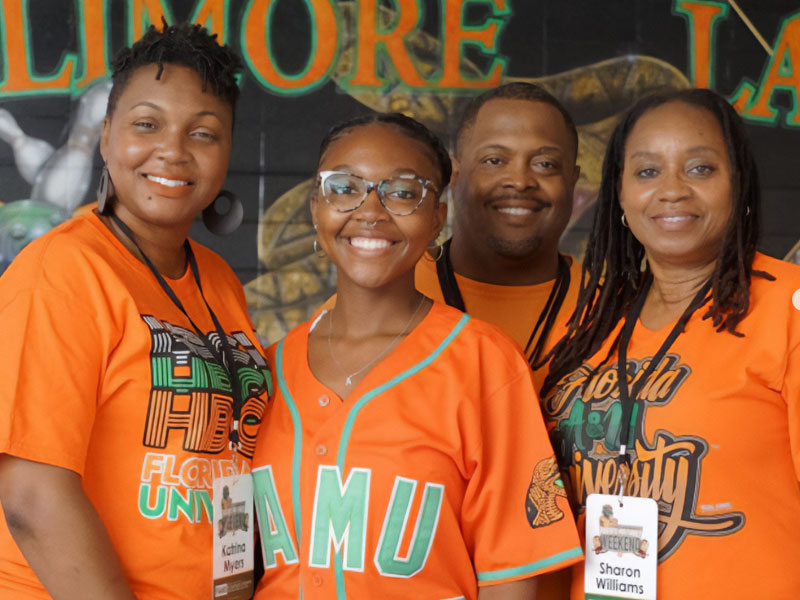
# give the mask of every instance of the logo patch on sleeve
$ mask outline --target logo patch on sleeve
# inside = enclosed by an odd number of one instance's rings
[[[541,461],[535,466],[526,497],[526,516],[531,527],[536,528],[546,526],[563,518],[565,513],[557,506],[556,497],[566,498],[566,492],[558,470],[555,457],[551,457]]]

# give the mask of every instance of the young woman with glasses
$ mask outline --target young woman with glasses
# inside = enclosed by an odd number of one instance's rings
[[[310,200],[318,247],[338,266],[336,306],[291,332],[269,351],[273,360],[275,393],[258,438],[253,468],[265,571],[256,599],[302,595],[306,598],[531,598],[536,575],[579,561],[581,550],[540,414],[529,367],[515,345],[496,328],[421,295],[414,287],[414,268],[445,223],[446,206],[438,201],[452,174],[449,156],[437,138],[415,120],[396,114],[369,116],[336,126],[322,143],[317,187]]]

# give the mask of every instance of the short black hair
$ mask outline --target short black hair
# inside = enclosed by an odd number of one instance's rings
[[[106,114],[111,117],[115,109],[117,102],[128,82],[131,75],[137,68],[154,64],[159,66],[156,79],[160,79],[165,64],[178,64],[188,67],[198,73],[202,79],[204,92],[210,84],[213,94],[230,105],[233,114],[239,93],[236,77],[242,68],[242,60],[228,45],[220,45],[215,34],[210,34],[202,25],[185,23],[169,26],[162,17],[162,27],[160,31],[152,24],[142,38],[132,45],[119,51],[112,62],[112,87],[109,96]]]
[[[402,133],[410,138],[421,142],[429,148],[435,157],[441,176],[441,192],[449,184],[452,172],[452,165],[449,153],[441,140],[424,125],[414,119],[400,113],[373,113],[347,120],[337,124],[330,129],[320,144],[319,158],[320,162],[326,150],[332,142],[340,139],[359,127],[375,124],[384,124],[395,127]]]
[[[546,103],[556,108],[562,116],[574,145],[575,158],[577,159],[578,143],[578,136],[576,126],[570,114],[557,98],[540,86],[525,82],[513,82],[496,87],[473,98],[466,107],[455,133],[454,141],[457,157],[460,152],[461,141],[466,132],[474,125],[480,108],[489,101],[496,99],[521,100]]]
[[[751,268],[760,236],[761,208],[758,172],[742,119],[726,99],[708,89],[683,89],[655,94],[642,98],[624,115],[612,134],[605,156],[594,221],[584,258],[582,280],[576,308],[565,335],[551,351],[550,371],[543,385],[542,394],[553,388],[561,378],[578,368],[582,362],[595,354],[633,304],[651,272],[641,269],[646,250],[623,223],[619,194],[619,182],[623,174],[625,149],[629,135],[640,118],[649,111],[669,103],[679,102],[704,110],[712,115],[722,131],[731,168],[731,214],[712,276],[711,303],[703,315],[719,331],[741,336],[736,328],[748,313],[751,276],[773,280],[774,276]],[[618,346],[618,336],[604,361],[608,361]]]

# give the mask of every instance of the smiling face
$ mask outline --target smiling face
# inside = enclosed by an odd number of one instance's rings
[[[544,250],[554,252],[571,215],[573,189],[580,170],[575,164],[575,150],[571,135],[561,114],[555,107],[545,102],[498,98],[486,102],[480,109],[472,126],[462,134],[454,174],[453,192],[456,204],[455,233],[492,252],[508,258],[529,258]]]
[[[231,145],[232,123],[232,109],[225,101],[213,95],[209,86],[203,93],[201,77],[191,68],[175,64],[165,64],[160,80],[155,79],[158,65],[142,66],[132,73],[111,115],[105,119],[100,149],[109,171],[115,192],[114,211],[133,228],[140,224],[149,226],[189,228],[195,216],[213,201],[225,179]]]
[[[644,247],[648,260],[682,266],[700,266],[716,260],[731,216],[732,206],[732,171],[722,130],[715,117],[707,110],[677,100],[645,112],[634,126],[626,142],[624,156],[624,166],[620,183],[620,203],[632,233]]]
[[[338,267],[339,286],[351,282],[360,287],[377,288],[403,277],[408,278],[412,286],[414,266],[422,256],[428,244],[438,236],[446,216],[446,207],[442,203],[435,207],[436,197],[430,190],[414,214],[402,216],[392,215],[381,205],[377,193],[373,190],[358,209],[351,212],[339,212],[321,196],[318,188],[311,199],[311,210],[320,246]],[[320,161],[319,171],[339,171],[354,174],[374,182],[402,175],[413,175],[432,180],[437,189],[441,189],[441,178],[433,152],[422,143],[408,136],[395,126],[377,123],[357,127],[329,144]]]

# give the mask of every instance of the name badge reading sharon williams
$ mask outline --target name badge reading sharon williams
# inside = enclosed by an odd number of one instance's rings
[[[253,500],[253,483],[250,473],[213,479],[213,600],[237,600],[250,598],[254,592],[253,571],[254,567]]]
[[[654,499],[600,494],[590,494],[587,498],[585,516],[586,549],[585,556],[585,600],[629,599],[642,600],[656,600],[656,580],[658,533],[658,507]]]

